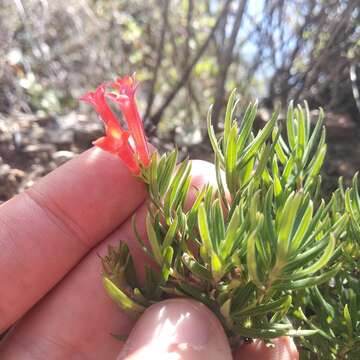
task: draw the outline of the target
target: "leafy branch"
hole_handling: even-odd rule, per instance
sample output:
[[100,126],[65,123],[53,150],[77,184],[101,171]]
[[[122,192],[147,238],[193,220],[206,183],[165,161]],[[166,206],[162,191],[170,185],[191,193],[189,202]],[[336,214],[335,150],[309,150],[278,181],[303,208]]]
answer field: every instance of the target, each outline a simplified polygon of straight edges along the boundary
[[360,258],[360,199],[357,174],[350,189],[343,188],[342,181],[330,200],[321,199],[321,170],[326,152],[326,141],[322,109],[313,127],[307,104],[295,106],[290,102],[285,121],[279,121],[278,110],[256,135],[252,130],[258,103],[251,103],[239,118],[236,90],[230,96],[225,115],[223,135],[217,138],[211,123],[211,108],[208,115],[208,131],[214,154],[217,188],[207,185],[197,190],[190,208],[186,201],[192,188],[191,175],[191,162],[187,159],[177,165],[177,151],[162,155],[153,154],[149,167],[142,167],[140,178],[148,185],[149,209],[146,218],[147,240],[139,236],[134,218],[133,229],[141,247],[157,266],[146,269],[147,279],[143,285],[137,280],[128,246],[123,242],[117,249],[109,247],[109,253],[103,260],[105,288],[123,310],[137,315],[154,302],[173,296],[191,297],[205,304],[217,315],[234,345],[246,338],[261,338],[267,341],[279,336],[286,335],[299,337],[303,359],[319,358],[354,359],[360,340],[359,262]]

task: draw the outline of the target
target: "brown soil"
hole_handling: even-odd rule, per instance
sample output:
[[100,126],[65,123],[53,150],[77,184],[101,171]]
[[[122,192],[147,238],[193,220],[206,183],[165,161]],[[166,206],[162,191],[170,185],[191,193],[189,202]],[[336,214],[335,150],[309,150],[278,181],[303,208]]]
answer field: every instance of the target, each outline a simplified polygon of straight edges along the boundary
[[[41,117],[25,114],[14,114],[10,116],[0,117],[0,201],[5,201],[17,193],[32,185],[35,181],[60,165],[91,146],[91,142],[103,134],[102,124],[77,113],[70,113],[69,115],[56,119],[49,117]],[[335,187],[339,176],[343,176],[346,183],[350,182],[354,173],[360,169],[360,130],[348,116],[329,114],[326,121],[328,140],[328,154],[325,167],[324,184],[327,193]],[[212,155],[208,145],[204,143],[188,148],[184,147],[180,149],[183,155],[188,152],[191,158],[198,158],[211,161]],[[151,141],[157,146],[163,149],[169,149],[173,146],[171,141],[165,142],[155,138]]]

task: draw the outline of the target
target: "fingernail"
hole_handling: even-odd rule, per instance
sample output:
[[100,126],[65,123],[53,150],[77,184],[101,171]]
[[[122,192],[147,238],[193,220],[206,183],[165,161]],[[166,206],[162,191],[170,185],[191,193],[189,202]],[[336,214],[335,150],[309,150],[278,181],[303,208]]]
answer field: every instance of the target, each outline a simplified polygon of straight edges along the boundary
[[214,315],[202,304],[195,301],[183,299],[172,299],[151,306],[143,315],[136,324],[124,346],[117,360],[124,359],[144,359],[156,354],[158,359],[166,358],[166,354],[181,354],[181,359],[195,359],[202,354],[209,351],[213,347],[221,350],[221,359],[231,359],[230,351],[225,334],[220,324]]

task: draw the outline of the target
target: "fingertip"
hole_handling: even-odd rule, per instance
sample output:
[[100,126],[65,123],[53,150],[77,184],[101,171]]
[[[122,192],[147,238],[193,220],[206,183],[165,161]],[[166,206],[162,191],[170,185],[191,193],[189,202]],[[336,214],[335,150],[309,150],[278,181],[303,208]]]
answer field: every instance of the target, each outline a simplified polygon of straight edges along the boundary
[[204,186],[208,184],[215,188],[217,187],[216,178],[216,174],[214,165],[206,161],[200,160],[191,160],[191,184],[188,196],[185,203],[185,210],[190,209],[194,202],[198,194],[199,190],[201,190]]
[[217,185],[216,180],[216,175],[215,168],[214,164],[211,163],[207,161],[201,160],[192,160],[191,162],[192,166],[192,170],[191,174],[192,178],[192,186],[196,188],[200,188],[204,186],[205,184],[209,184],[215,186]]
[[220,359],[227,360],[232,358],[230,348],[225,334],[221,325],[213,313],[202,304],[193,300],[183,299],[171,299],[156,304],[150,307],[137,322],[125,344],[117,360],[139,360],[156,358],[159,359],[181,359],[186,360],[207,359],[211,360]]

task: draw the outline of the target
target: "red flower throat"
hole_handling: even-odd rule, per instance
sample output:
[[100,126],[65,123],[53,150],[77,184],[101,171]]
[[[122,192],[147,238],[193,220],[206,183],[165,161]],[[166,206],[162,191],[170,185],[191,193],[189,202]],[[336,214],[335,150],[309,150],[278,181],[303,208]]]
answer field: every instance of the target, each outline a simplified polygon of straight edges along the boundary
[[[104,123],[106,135],[93,142],[94,145],[119,157],[124,162],[131,172],[136,175],[140,175],[140,162],[145,166],[149,165],[150,158],[149,151],[144,132],[142,121],[138,111],[135,99],[135,93],[137,86],[134,76],[127,76],[119,79],[109,85],[117,91],[115,92],[106,92],[106,84],[99,85],[94,92],[90,92],[81,97],[80,100],[90,103],[95,109]],[[121,127],[117,118],[107,102],[106,98],[118,104],[129,130],[126,130]]]

